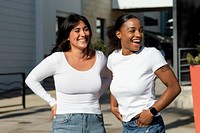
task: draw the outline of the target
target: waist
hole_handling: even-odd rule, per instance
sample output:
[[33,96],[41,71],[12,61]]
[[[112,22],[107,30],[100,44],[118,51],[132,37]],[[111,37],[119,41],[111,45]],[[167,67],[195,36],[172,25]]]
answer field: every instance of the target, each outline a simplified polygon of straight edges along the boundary
[[99,101],[97,101],[93,102],[89,101],[87,102],[79,102],[73,103],[75,102],[71,103],[73,102],[57,102],[57,107],[56,114],[62,114],[77,113],[86,113],[99,114],[101,113]]
[[57,112],[58,114],[73,113],[95,113],[99,114],[101,111],[100,112],[99,98],[98,93],[90,94],[71,94],[56,92],[57,106]]
[[[138,119],[139,119],[139,115],[138,115],[134,117],[128,122],[134,121]],[[159,114],[155,116],[154,119],[159,119],[163,117]]]

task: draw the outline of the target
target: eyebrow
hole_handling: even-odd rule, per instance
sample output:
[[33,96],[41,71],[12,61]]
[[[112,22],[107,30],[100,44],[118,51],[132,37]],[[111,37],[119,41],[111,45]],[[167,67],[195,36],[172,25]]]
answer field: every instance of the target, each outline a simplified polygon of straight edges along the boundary
[[[85,28],[90,28],[86,25],[82,28],[84,29]],[[75,29],[82,29],[79,27],[74,27],[76,28],[72,28]]]
[[[136,28],[134,27],[128,27],[127,29]],[[138,29],[143,29],[143,26],[142,26]]]

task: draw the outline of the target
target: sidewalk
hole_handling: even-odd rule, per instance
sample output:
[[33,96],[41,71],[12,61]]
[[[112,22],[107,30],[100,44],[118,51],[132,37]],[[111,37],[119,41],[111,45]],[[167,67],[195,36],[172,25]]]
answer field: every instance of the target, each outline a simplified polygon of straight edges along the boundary
[[[50,107],[42,100],[37,96],[34,94],[30,94],[26,96],[26,109],[23,109],[22,105],[18,104],[21,104],[21,97],[16,97],[8,99],[1,99],[0,102],[0,132],[3,133],[50,133],[51,131],[50,113]],[[166,127],[166,133],[179,133],[177,132],[186,133],[195,133],[194,124],[193,111],[192,109],[184,110],[179,109],[170,107],[169,107],[164,110],[161,113],[163,117]],[[122,133],[122,129],[121,124],[114,116],[110,111],[109,104],[109,100],[108,93],[105,93],[101,100],[102,106],[102,110],[104,117],[104,121],[107,132],[108,133]],[[55,91],[48,91],[54,96],[55,96]],[[19,106],[15,106],[13,105],[17,105]]]

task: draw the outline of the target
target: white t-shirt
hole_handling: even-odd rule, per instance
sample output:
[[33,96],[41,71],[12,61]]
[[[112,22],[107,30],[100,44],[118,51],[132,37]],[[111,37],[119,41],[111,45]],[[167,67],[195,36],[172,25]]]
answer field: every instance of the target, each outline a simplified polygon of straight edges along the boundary
[[139,51],[133,54],[127,56],[123,56],[121,50],[116,50],[111,54],[109,55],[107,64],[108,68],[112,71],[113,75],[113,80],[112,80],[110,88],[111,92],[118,102],[119,106],[119,110],[125,122],[129,121],[135,116],[141,112],[145,109],[147,109],[154,104],[155,100],[156,100],[155,93],[155,80],[156,76],[154,73],[156,70],[167,63],[162,55],[158,50],[154,48],[150,48],[142,47],[143,48]]
[[[26,79],[26,83],[32,91],[42,98],[52,106],[57,104],[57,114],[76,113],[89,113],[100,114],[101,112],[99,103],[99,99],[100,91],[108,88],[102,88],[102,83],[101,74],[102,68],[106,66],[107,57],[101,52],[96,50],[96,60],[92,68],[86,71],[79,71],[70,66],[67,61],[63,52],[56,52],[46,58],[33,69],[30,73]],[[56,94],[56,100],[44,89],[40,82],[47,77],[52,76],[53,74],[55,84]]]

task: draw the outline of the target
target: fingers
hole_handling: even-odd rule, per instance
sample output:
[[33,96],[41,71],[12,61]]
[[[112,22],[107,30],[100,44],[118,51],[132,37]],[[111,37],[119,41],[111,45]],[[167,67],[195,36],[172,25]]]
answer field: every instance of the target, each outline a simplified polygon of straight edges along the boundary
[[51,112],[50,121],[52,122],[53,119],[56,115],[56,108],[57,110],[56,105],[54,105],[53,107],[52,105]]
[[114,114],[116,118],[120,121],[122,121],[122,115],[120,114]]
[[51,115],[50,118],[51,123],[52,121],[55,116],[56,115]]
[[112,112],[119,121],[122,121],[122,116],[119,111],[118,108],[119,107],[115,107],[113,108],[112,108],[111,112],[112,110]]
[[151,124],[143,123],[138,119],[137,121],[136,119],[136,122],[137,126],[142,127],[147,127]]
[[136,121],[137,126],[144,127],[146,127],[150,125],[153,120],[153,118],[151,114],[147,112],[149,111],[145,110],[142,112],[137,116],[138,118]]

